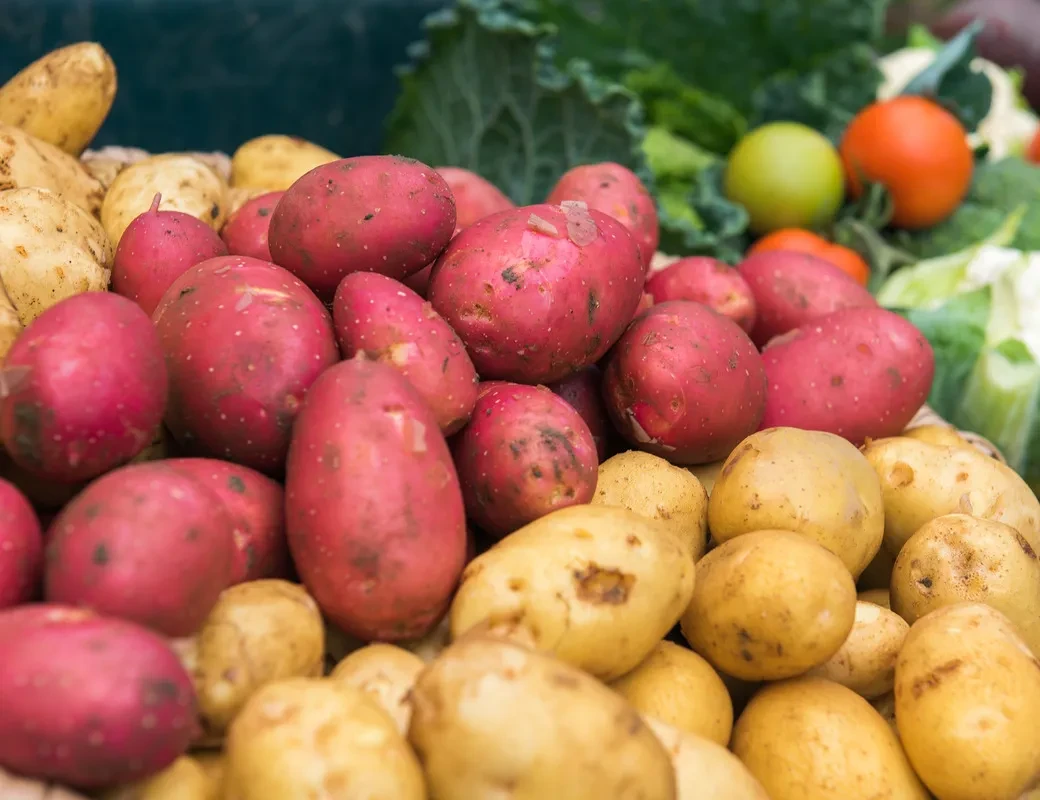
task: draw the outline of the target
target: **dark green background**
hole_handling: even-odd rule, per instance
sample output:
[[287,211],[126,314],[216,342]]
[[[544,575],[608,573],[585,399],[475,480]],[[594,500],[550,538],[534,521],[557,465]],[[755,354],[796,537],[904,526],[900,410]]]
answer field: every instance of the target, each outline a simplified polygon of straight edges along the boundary
[[445,4],[445,0],[114,0],[0,0],[0,83],[52,48],[83,40],[99,41],[109,50],[118,68],[119,88],[113,110],[93,146],[119,144],[152,150],[234,150],[242,141],[266,133],[284,133],[305,137],[344,155],[379,152],[383,122],[398,89],[392,68],[406,60],[406,46],[420,38],[422,17]]

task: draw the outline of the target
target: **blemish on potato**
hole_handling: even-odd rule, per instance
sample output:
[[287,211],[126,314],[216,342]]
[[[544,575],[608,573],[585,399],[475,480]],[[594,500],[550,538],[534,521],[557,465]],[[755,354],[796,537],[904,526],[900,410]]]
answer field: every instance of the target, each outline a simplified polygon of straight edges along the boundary
[[1037,554],[1027,540],[1017,531],[1015,531],[1015,535],[1017,543],[1027,556],[1033,560],[1037,560]]
[[99,543],[94,549],[91,556],[91,562],[98,566],[104,566],[108,564],[110,560],[110,555],[105,543]]
[[915,476],[913,468],[907,463],[901,461],[894,464],[889,473],[888,482],[894,488],[899,489],[908,487],[913,483]]
[[598,604],[619,605],[626,603],[635,581],[635,576],[614,568],[603,568],[591,561],[585,569],[573,571],[573,576],[577,584],[576,593],[579,599]]
[[923,693],[939,686],[946,677],[956,672],[963,664],[962,659],[953,659],[936,667],[923,677],[919,678],[913,682],[911,689],[912,694],[915,699],[920,698]]

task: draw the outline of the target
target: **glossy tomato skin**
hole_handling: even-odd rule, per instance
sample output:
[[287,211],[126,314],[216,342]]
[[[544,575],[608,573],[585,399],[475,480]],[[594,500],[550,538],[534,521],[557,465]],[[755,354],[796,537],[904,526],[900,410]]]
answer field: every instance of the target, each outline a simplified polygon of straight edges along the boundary
[[1040,164],[1040,129],[1038,129],[1029,143],[1026,150],[1025,156],[1028,161],[1035,164]]
[[893,201],[892,224],[907,229],[919,229],[933,226],[949,216],[963,200],[969,190],[974,166],[973,155],[963,127],[955,117],[932,101],[916,96],[901,96],[869,105],[857,114],[846,129],[839,147],[850,195],[860,197],[866,183],[880,183],[886,187]]
[[764,125],[749,133],[738,143],[729,157],[724,178],[724,192],[728,199],[744,206],[749,214],[751,231],[760,235],[783,228],[816,228],[832,221],[844,200],[844,179],[840,157],[831,143],[820,133],[804,125],[788,122],[778,122]]
[[866,285],[870,275],[870,268],[867,262],[855,251],[850,248],[831,242],[810,231],[794,228],[788,228],[774,232],[758,240],[748,251],[748,255],[771,250],[782,250],[807,253],[829,261],[855,280],[861,285]]

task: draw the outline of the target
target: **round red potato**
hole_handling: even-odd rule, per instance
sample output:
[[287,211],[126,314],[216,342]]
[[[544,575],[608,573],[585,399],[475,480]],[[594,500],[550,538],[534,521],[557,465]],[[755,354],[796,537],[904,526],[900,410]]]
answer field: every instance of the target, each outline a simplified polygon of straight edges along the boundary
[[286,473],[286,515],[289,546],[301,579],[328,619],[340,630],[363,641],[420,638],[442,618],[459,578],[466,558],[467,538],[462,494],[448,448],[432,412],[402,374],[388,364],[356,358],[327,369],[313,384],[295,424]]
[[449,435],[460,429],[469,418],[476,400],[478,378],[473,365],[461,341],[444,319],[417,294],[398,281],[375,273],[352,273],[344,278],[336,292],[333,304],[333,318],[337,337],[344,358],[352,358],[359,353],[370,359],[382,361],[399,370],[433,411],[443,434]]
[[529,384],[554,382],[598,361],[622,333],[634,314],[642,294],[644,271],[635,242],[620,222],[577,201],[563,206],[537,205],[501,212],[482,219],[456,235],[433,269],[427,295],[432,305],[461,337],[481,378],[506,380]]
[[491,214],[513,208],[515,204],[494,185],[479,175],[466,169],[455,167],[437,167],[436,170],[446,182],[454,197],[456,208],[456,232]]
[[42,576],[43,562],[43,539],[39,520],[30,503],[15,486],[0,479],[0,609],[28,602],[35,596]]
[[682,300],[697,302],[709,306],[720,314],[733,320],[745,331],[751,333],[755,320],[755,301],[750,288],[737,270],[712,257],[694,256],[680,259],[652,276],[645,285],[654,303]]
[[606,460],[612,437],[613,429],[601,394],[602,373],[598,366],[592,365],[548,387],[576,410],[588,427],[596,445],[597,457],[600,462]]
[[604,394],[608,410],[617,429],[632,445],[682,466],[707,463],[725,458],[739,442],[757,429],[765,407],[766,380],[761,357],[745,332],[736,323],[701,304],[687,301],[672,301],[656,305],[632,323],[612,352],[604,374]]
[[191,267],[208,259],[228,255],[227,246],[209,225],[188,213],[159,209],[161,195],[156,195],[151,208],[132,220],[120,238],[113,260],[111,290],[136,302],[148,315],[152,314],[169,285]]
[[46,536],[45,597],[49,602],[90,607],[98,612],[128,619],[172,637],[192,635],[207,616],[221,591],[230,584],[235,555],[233,536],[234,523],[222,500],[201,482],[160,461],[122,467],[94,481],[56,516]]
[[268,239],[271,216],[284,191],[276,191],[263,194],[249,200],[230,217],[221,230],[220,236],[226,245],[228,254],[246,256],[268,261],[272,260]]
[[618,220],[629,230],[637,244],[644,267],[648,267],[659,243],[659,226],[656,208],[652,196],[637,176],[631,170],[617,163],[606,162],[597,164],[577,166],[569,170],[561,177],[545,201],[551,204],[559,204],[565,201],[583,201],[589,208],[603,212]]
[[172,284],[153,316],[165,354],[171,384],[165,423],[176,441],[191,455],[226,459],[272,475],[283,469],[294,419],[306,391],[317,376],[339,359],[330,313],[306,286],[287,271],[268,262],[242,256],[232,256],[202,262]]
[[13,462],[34,476],[61,483],[73,483],[91,479],[133,458],[151,444],[162,420],[167,397],[168,376],[158,335],[148,315],[134,302],[111,292],[89,292],[71,296],[44,311],[18,336],[4,362],[4,376],[9,390],[0,409],[0,436]]
[[858,445],[866,439],[900,435],[928,397],[934,373],[934,354],[930,343],[917,328],[898,314],[879,308],[850,308],[834,312],[773,341],[762,353],[769,390],[761,428],[782,426],[823,431],[841,436]]
[[456,227],[456,205],[447,183],[433,168],[414,160],[396,156],[365,156],[338,160],[315,168],[293,183],[278,203],[270,220],[269,245],[273,261],[296,275],[322,299],[330,302],[340,281],[347,274],[358,271],[377,272],[402,281],[434,260],[449,242]]
[[756,308],[755,324],[751,332],[751,339],[761,348],[771,339],[842,308],[877,307],[876,301],[869,291],[836,266],[813,255],[792,251],[774,250],[753,254],[738,265],[739,272],[753,294]]
[[500,538],[557,509],[590,502],[595,492],[598,470],[596,444],[586,423],[571,405],[545,387],[498,382],[481,388],[471,423],[452,440],[452,449],[466,506],[466,517],[488,534]]
[[[99,616],[88,610],[52,604],[33,604],[0,612],[0,696],[3,700],[0,716],[0,766],[20,774],[85,790],[105,788],[142,779],[162,770],[187,750],[198,729],[193,681],[167,642],[153,632],[123,620]],[[42,796],[15,791],[1,794],[7,800]],[[57,799],[66,795],[56,789],[45,796]]]

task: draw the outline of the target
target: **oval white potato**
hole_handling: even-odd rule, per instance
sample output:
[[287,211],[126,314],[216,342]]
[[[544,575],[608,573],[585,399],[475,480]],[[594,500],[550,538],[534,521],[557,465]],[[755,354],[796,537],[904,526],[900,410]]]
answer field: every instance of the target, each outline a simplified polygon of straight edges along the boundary
[[78,156],[96,135],[111,109],[117,89],[116,68],[108,52],[97,42],[79,42],[49,52],[20,71],[0,87],[0,123],[11,125],[74,156]]
[[230,182],[232,186],[257,188],[267,191],[285,190],[300,177],[314,168],[339,159],[338,155],[318,145],[297,137],[273,134],[258,137],[243,143],[232,156]]
[[655,522],[626,509],[608,506],[576,505],[553,512],[507,536],[467,566],[449,612],[453,639],[478,626],[521,628],[535,647],[609,682],[639,665],[676,623],[689,602],[694,583],[694,563],[687,546]]
[[150,208],[157,192],[162,195],[160,210],[179,211],[194,216],[219,231],[227,217],[228,199],[228,187],[215,171],[194,157],[180,154],[163,154],[148,157],[127,165],[114,178],[105,195],[101,211],[101,221],[112,242],[117,245],[124,231],[133,219]]
[[101,183],[91,175],[80,161],[62,150],[11,125],[0,124],[0,191],[28,188],[38,188],[50,190],[58,194],[66,201],[92,215],[97,215],[102,205],[104,189]]

